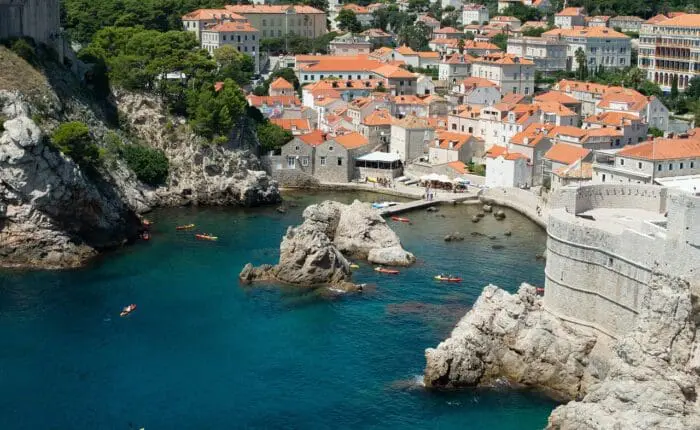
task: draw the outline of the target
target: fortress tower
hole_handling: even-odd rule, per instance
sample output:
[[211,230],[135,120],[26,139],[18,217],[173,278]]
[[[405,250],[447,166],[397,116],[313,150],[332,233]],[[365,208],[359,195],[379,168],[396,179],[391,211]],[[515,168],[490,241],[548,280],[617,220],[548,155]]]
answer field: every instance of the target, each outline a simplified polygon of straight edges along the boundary
[[31,37],[37,42],[55,46],[60,55],[62,42],[60,22],[60,13],[59,0],[0,0],[0,39],[15,37]]

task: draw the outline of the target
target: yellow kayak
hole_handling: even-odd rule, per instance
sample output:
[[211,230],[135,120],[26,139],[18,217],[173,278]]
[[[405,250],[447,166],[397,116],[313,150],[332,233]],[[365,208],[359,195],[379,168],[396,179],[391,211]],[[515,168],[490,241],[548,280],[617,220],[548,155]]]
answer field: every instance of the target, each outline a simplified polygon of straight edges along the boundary
[[350,268],[353,269],[359,269],[360,267],[359,265],[355,264],[350,264]]

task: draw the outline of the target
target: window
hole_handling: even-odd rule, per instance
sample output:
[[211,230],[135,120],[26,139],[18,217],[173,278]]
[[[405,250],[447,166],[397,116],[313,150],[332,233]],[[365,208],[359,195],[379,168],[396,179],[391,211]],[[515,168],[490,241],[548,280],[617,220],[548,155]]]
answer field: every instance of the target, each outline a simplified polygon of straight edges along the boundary
[[307,81],[308,79],[308,75],[304,75],[304,81]]
[[624,162],[625,160],[624,159],[620,159],[620,165],[624,166]]
[[640,162],[638,162],[638,168],[641,169],[642,169],[642,163]]
[[253,35],[251,36],[253,41],[255,41],[255,37],[257,36]]
[[247,42],[248,38],[247,35],[244,35],[244,40],[246,40]]
[[342,157],[338,157],[337,161],[337,165],[340,166],[344,165],[343,164],[343,159]]
[[679,169],[683,169],[684,167],[684,163],[682,162],[680,162],[679,167]]
[[668,168],[669,172],[671,170],[673,170],[673,164],[671,163],[669,163]]
[[298,145],[295,146],[295,151],[299,151],[300,150],[300,146]]
[[237,40],[240,44],[241,40],[241,36],[239,34],[237,37]]
[[301,162],[302,166],[308,166],[309,164],[309,157],[307,156],[301,158]]
[[452,131],[453,130],[457,130],[457,125],[453,123],[451,126]]
[[660,163],[657,167],[658,172],[659,171],[662,171],[662,166]]
[[329,146],[329,151],[333,151],[334,147],[333,146]]
[[690,163],[690,167],[691,169],[694,168],[694,161],[691,161]]
[[293,157],[287,157],[287,167],[290,169],[295,169],[296,165],[296,159]]
[[322,166],[326,166],[326,158],[325,156],[321,156],[320,159],[320,165]]
[[262,26],[266,26],[267,24],[267,23],[266,19],[263,19],[262,22]]

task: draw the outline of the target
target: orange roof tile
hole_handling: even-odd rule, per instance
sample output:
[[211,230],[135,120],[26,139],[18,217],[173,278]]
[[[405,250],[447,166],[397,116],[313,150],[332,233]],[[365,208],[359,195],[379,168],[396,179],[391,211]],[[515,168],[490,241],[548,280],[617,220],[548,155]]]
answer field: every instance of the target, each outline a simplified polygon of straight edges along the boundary
[[298,130],[302,131],[306,130],[310,131],[311,127],[310,123],[308,119],[296,118],[274,118],[269,121],[287,130]]
[[350,10],[356,14],[370,14],[371,12],[365,7],[352,3],[347,3],[347,4],[342,5],[341,10]]
[[354,149],[368,144],[368,139],[356,132],[352,132],[347,134],[334,137],[333,140],[347,149]]
[[256,96],[251,94],[246,98],[252,106],[273,105],[281,104],[286,106],[290,105],[294,105],[298,106],[301,105],[301,101],[294,95],[290,96]]
[[587,129],[585,134],[584,141],[586,141],[592,137],[622,137],[623,133],[615,129],[609,128],[595,128],[591,129]]
[[629,113],[619,112],[603,112],[603,113],[592,115],[584,119],[583,122],[586,123],[599,124],[613,126],[628,125],[634,122],[638,122],[642,120],[638,117]]
[[501,52],[495,52],[477,58],[474,62],[482,62],[494,64],[517,64],[532,65],[535,63],[530,60],[518,57],[512,54],[508,54]]
[[518,104],[522,102],[525,98],[525,96],[521,94],[511,93],[506,95],[501,99],[500,103],[513,104]]
[[534,105],[538,106],[543,112],[555,114],[559,116],[573,116],[577,115],[576,113],[567,107],[562,104],[558,102],[551,101],[543,102],[539,102],[535,101]]
[[534,147],[544,140],[544,138],[548,136],[550,131],[555,127],[553,124],[533,123],[527,126],[524,130],[518,133],[511,138],[510,143],[525,146]]
[[325,137],[324,133],[317,129],[309,133],[297,137],[305,143],[311,146],[317,146],[321,144],[325,141]]
[[584,148],[580,146],[563,143],[559,143],[554,145],[545,153],[544,158],[568,165],[578,160],[586,157],[590,154],[591,150]]
[[661,22],[665,21],[669,19],[669,17],[663,14],[658,14],[644,22],[651,24],[657,24]]
[[559,28],[548,31],[542,34],[543,37],[557,37],[561,36],[563,37],[586,38],[611,39],[631,39],[630,37],[613,29],[605,27],[581,27],[577,26],[570,29],[563,29]]
[[363,71],[372,70],[383,65],[379,61],[373,60],[360,56],[354,57],[333,57],[320,59],[316,62],[303,67],[302,70],[312,72],[334,72],[339,71],[343,72],[350,71]]
[[384,126],[391,125],[393,121],[393,118],[388,110],[384,109],[377,109],[365,117],[362,121],[362,123],[368,126]]
[[649,102],[648,98],[637,91],[633,89],[617,87],[612,87],[606,91],[598,104],[598,107],[603,108],[611,108],[611,104],[626,104],[627,106],[626,110],[633,111],[639,111],[645,108]]
[[406,78],[408,79],[413,78],[417,79],[417,75],[406,70],[400,67],[393,65],[385,65],[372,69],[372,72],[385,78]]
[[495,83],[484,78],[474,77],[464,79],[461,83],[466,87],[499,87]]
[[700,158],[700,139],[692,138],[688,138],[682,139],[676,138],[674,139],[658,139],[626,147],[619,151],[615,156],[651,160],[669,160],[687,158]]
[[408,129],[426,129],[430,128],[428,121],[424,118],[420,118],[413,115],[409,115],[402,119],[396,119],[392,124],[392,125]]
[[403,45],[395,49],[395,51],[403,55],[417,55],[416,51],[415,51],[411,48],[405,45]]
[[438,59],[440,58],[440,54],[439,52],[429,51],[420,51],[416,54],[421,58],[425,58],[423,59],[432,58]]
[[661,22],[660,25],[666,26],[677,27],[700,27],[700,14],[681,14],[683,15],[678,15],[667,20]]
[[[442,149],[454,149],[458,150],[472,138],[472,134],[459,133],[447,131],[441,131],[436,134],[436,140],[437,145],[433,145]],[[450,144],[454,145],[450,148]]]
[[182,16],[182,20],[214,20],[223,18],[236,20],[247,20],[243,17],[226,9],[197,9]]
[[486,157],[492,158],[496,158],[505,154],[507,154],[507,149],[505,146],[493,145],[486,152]]
[[579,92],[588,92],[602,95],[604,93],[612,87],[602,84],[591,83],[587,82],[570,80],[563,79],[557,84],[557,88],[561,91],[568,92],[572,91]]
[[282,77],[278,77],[277,79],[270,84],[270,88],[275,89],[292,89],[293,91],[293,85]]
[[466,164],[461,161],[452,161],[454,162],[447,163],[447,166],[453,170],[460,174],[466,174],[470,173],[468,169]]
[[452,27],[445,27],[434,30],[433,33],[450,34],[462,34],[462,32]]
[[580,101],[559,91],[550,91],[536,96],[534,99],[537,102],[557,102],[566,105],[576,104],[580,104]]
[[556,16],[575,16],[582,15],[583,13],[583,8],[575,7],[568,7],[563,9],[561,9],[563,10],[556,14]]
[[572,126],[557,126],[552,130],[551,134],[555,136],[561,135],[570,136],[581,138],[586,134],[586,131],[580,128]]
[[553,173],[558,176],[573,179],[592,179],[592,163],[577,161],[568,166],[565,166],[555,170]]
[[203,31],[222,32],[257,32],[259,31],[248,22],[237,22],[224,22],[220,24],[211,27],[203,30]]
[[309,6],[299,5],[265,5],[253,4],[251,5],[227,5],[226,9],[235,13],[242,14],[286,14],[290,8],[293,8],[296,13],[301,14],[324,14],[325,12]]

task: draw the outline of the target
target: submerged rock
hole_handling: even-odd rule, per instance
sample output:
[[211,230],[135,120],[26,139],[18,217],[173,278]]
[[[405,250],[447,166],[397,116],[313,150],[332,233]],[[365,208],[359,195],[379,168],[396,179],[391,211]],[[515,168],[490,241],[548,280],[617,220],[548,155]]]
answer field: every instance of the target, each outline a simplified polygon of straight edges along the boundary
[[458,232],[454,232],[449,234],[444,237],[444,241],[448,242],[455,241],[462,241],[465,239],[463,235],[462,234]]
[[483,207],[483,211],[486,212],[492,212],[493,208],[492,205],[486,204],[484,204]]
[[472,217],[471,221],[474,223],[477,223],[482,219],[478,216],[476,215]]

